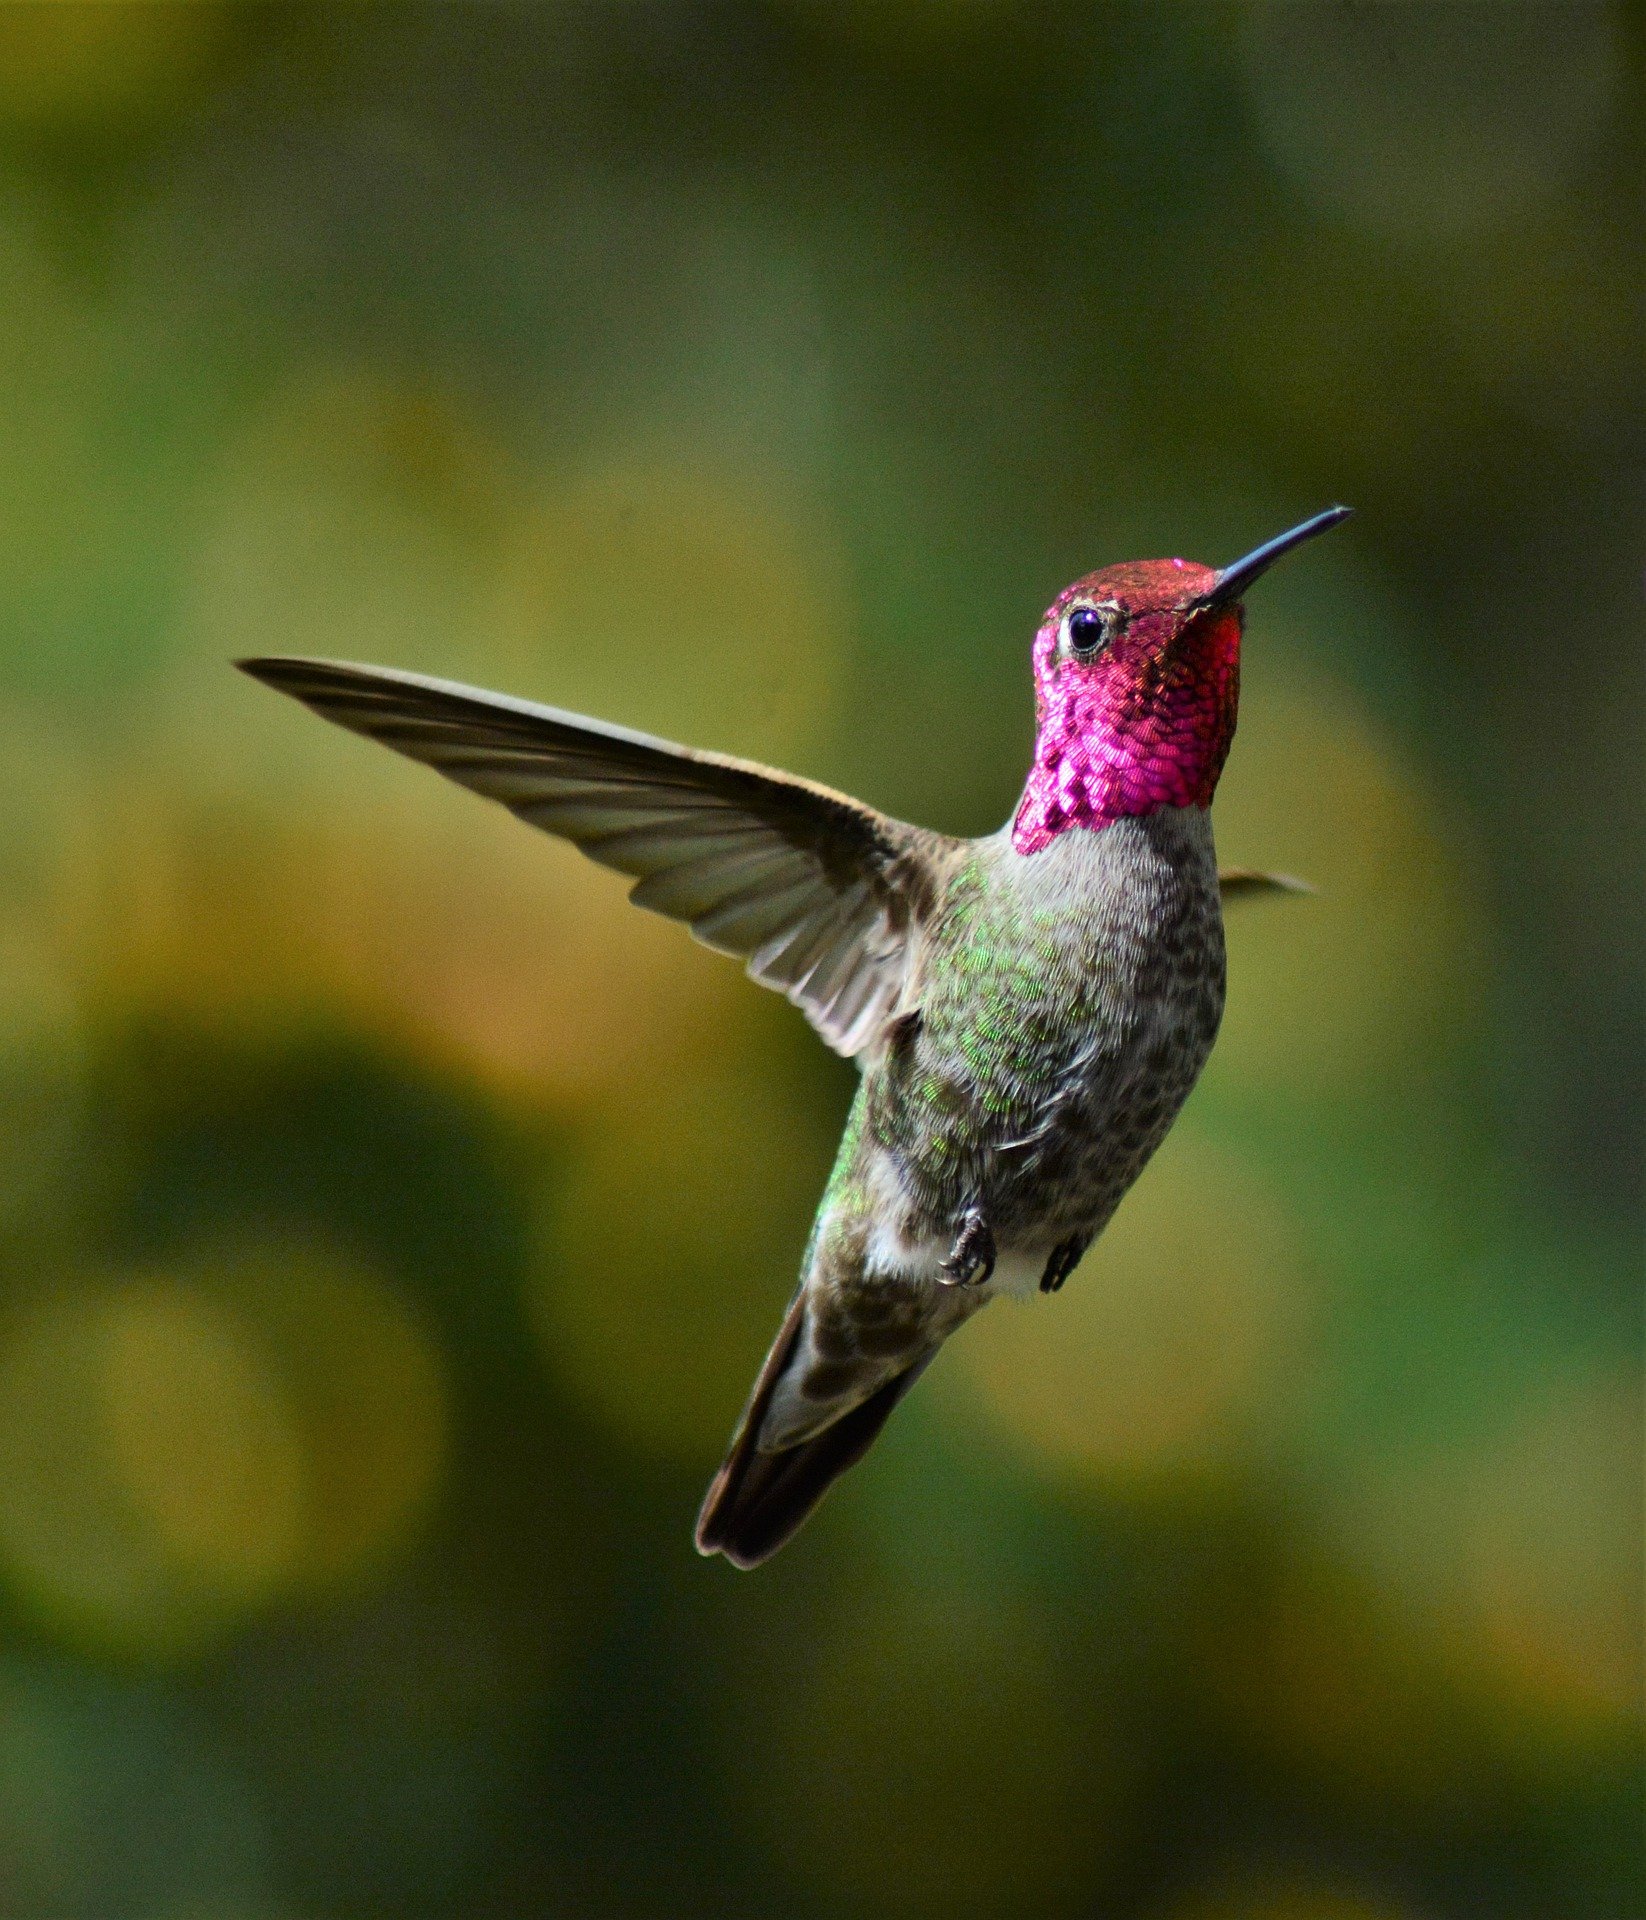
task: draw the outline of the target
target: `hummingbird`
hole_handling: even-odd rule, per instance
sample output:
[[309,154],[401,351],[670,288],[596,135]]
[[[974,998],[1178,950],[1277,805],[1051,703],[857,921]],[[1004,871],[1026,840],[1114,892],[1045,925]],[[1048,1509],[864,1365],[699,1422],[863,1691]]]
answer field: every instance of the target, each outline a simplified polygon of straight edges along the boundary
[[550,707],[411,673],[294,656],[241,660],[242,669],[332,721],[424,763],[632,878],[635,903],[675,918],[796,1004],[828,1046],[859,1064],[860,1079],[789,1306],[697,1517],[696,1547],[746,1569],[769,1559],[864,1452],[947,1339],[998,1294],[1057,1293],[1171,1127],[1214,1045],[1225,998],[1224,900],[1306,888],[1282,875],[1217,868],[1209,809],[1235,732],[1245,593],[1278,558],[1345,520],[1350,509],[1334,505],[1220,569],[1176,559],[1115,564],[1077,580],[1051,603],[1032,643],[1037,738],[1016,811],[999,832],[969,841],[895,820],[838,791],[756,763],[692,749]]

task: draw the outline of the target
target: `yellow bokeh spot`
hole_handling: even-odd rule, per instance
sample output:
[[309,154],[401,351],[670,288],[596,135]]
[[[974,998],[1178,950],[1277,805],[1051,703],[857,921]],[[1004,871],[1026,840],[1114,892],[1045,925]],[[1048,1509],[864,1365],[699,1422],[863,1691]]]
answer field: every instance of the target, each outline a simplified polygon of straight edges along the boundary
[[1534,1779],[1570,1781],[1637,1743],[1641,1729],[1638,1392],[1625,1377],[1576,1369],[1533,1390],[1510,1389],[1474,1434],[1410,1439],[1396,1454],[1366,1458],[1333,1489],[1335,1565],[1290,1572],[1264,1599],[1260,1629],[1239,1614],[1216,1633],[1206,1653],[1207,1670],[1259,1744],[1362,1795],[1409,1806],[1442,1804],[1476,1791],[1482,1752],[1496,1752]]
[[1420,1446],[1365,1468],[1357,1484],[1343,1490],[1338,1525],[1346,1539],[1431,1627],[1437,1647],[1513,1724],[1522,1744],[1551,1759],[1639,1727],[1642,1713],[1639,1682],[1641,1602],[1638,1385],[1622,1375],[1575,1367],[1554,1374],[1535,1392],[1517,1394],[1484,1429],[1442,1449]]
[[161,1553],[182,1575],[231,1598],[252,1597],[267,1590],[294,1558],[299,1534],[301,1450],[291,1412],[264,1354],[210,1297],[165,1281],[122,1288],[102,1303],[94,1336],[94,1383],[116,1484]]
[[1480,1490],[1459,1517],[1458,1540],[1472,1612],[1490,1655],[1528,1705],[1576,1734],[1638,1728],[1642,1718],[1640,1647],[1642,1608],[1638,1381],[1597,1376],[1559,1380],[1518,1418],[1480,1466]]
[[378,1569],[406,1544],[438,1485],[449,1431],[448,1397],[439,1351],[402,1297],[381,1278],[324,1246],[278,1240],[223,1247],[197,1264],[202,1279],[233,1304],[273,1358],[305,1440],[305,1526],[291,1569],[296,1584],[324,1587],[354,1584]]
[[519,521],[500,590],[496,621],[512,653],[534,662],[554,704],[660,732],[690,744],[790,763],[825,732],[840,645],[837,572],[814,528],[782,507],[778,489],[761,492],[756,475],[733,477],[666,454],[619,454],[543,493],[535,510]]
[[807,1226],[826,1172],[828,1148],[817,1117],[762,1077],[755,1062],[731,1060],[721,1071],[673,1080],[655,1094],[640,1086],[585,1119],[571,1162],[545,1205],[544,1233],[530,1302],[549,1369],[589,1412],[633,1446],[694,1462],[711,1462],[732,1427],[798,1272]]
[[765,758],[800,756],[826,734],[843,635],[842,563],[820,520],[772,474],[731,459],[717,466],[669,446],[605,446],[574,470],[528,470],[484,422],[449,397],[345,365],[317,372],[280,394],[233,451],[194,553],[184,618],[192,657],[177,672],[168,729],[191,740],[201,767],[241,790],[256,782],[288,795],[294,773],[337,787],[371,762],[311,728],[305,737],[270,723],[230,745],[211,718],[232,692],[224,659],[273,652],[342,657],[477,683],[702,745]]
[[302,1443],[290,1406],[266,1357],[235,1317],[199,1288],[160,1278],[136,1280],[44,1305],[13,1333],[0,1359],[0,1553],[15,1586],[69,1636],[105,1646],[168,1652],[188,1645],[274,1590],[297,1556],[302,1522]]
[[1217,841],[1224,864],[1254,865],[1298,874],[1318,890],[1311,898],[1239,906],[1230,912],[1230,1000],[1211,1071],[1230,1082],[1299,1095],[1356,1090],[1387,1081],[1466,1024],[1472,1013],[1468,965],[1478,952],[1473,909],[1453,849],[1439,829],[1443,810],[1345,690],[1323,680],[1281,678],[1245,704],[1239,740],[1217,800]]
[[0,1558],[15,1586],[68,1638],[95,1646],[164,1656],[187,1651],[262,1605],[315,1589],[359,1583],[405,1544],[437,1481],[446,1433],[446,1402],[437,1353],[387,1286],[318,1249],[277,1245],[219,1250],[172,1274],[127,1279],[36,1306],[0,1350]]
[[219,7],[197,0],[192,4],[164,6],[43,4],[0,9],[0,121],[49,129],[94,127],[105,132],[109,125],[146,120],[172,107],[219,40],[224,17]]
[[248,742],[216,738],[210,715],[232,692],[223,667],[231,658],[268,653],[313,653],[472,679],[496,656],[497,636],[487,618],[492,582],[526,498],[507,452],[462,406],[423,386],[393,382],[370,368],[343,365],[314,370],[277,394],[233,447],[194,545],[183,620],[196,659],[185,668],[172,726],[197,734],[202,765],[232,774],[241,788],[257,779],[289,782],[294,769],[338,766],[335,741],[286,734],[283,749],[267,760],[246,757]]
[[999,1304],[953,1343],[952,1373],[978,1398],[997,1428],[1053,1471],[1106,1480],[1215,1468],[1254,1436],[1273,1400],[1286,1391],[1282,1371],[1298,1354],[1314,1287],[1296,1230],[1280,1202],[1253,1169],[1180,1124],[1081,1267],[1057,1297]]

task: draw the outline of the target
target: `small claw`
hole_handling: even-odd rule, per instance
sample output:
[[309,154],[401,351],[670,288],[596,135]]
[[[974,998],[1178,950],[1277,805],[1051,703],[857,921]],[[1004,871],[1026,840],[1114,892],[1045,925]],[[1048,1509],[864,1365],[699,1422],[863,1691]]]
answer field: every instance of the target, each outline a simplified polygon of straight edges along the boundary
[[974,1207],[966,1215],[948,1258],[942,1263],[939,1283],[946,1286],[986,1285],[996,1266],[997,1251],[992,1231],[982,1210]]
[[1089,1238],[1071,1236],[1053,1249],[1039,1284],[1040,1291],[1047,1293],[1058,1291],[1078,1265],[1089,1243]]

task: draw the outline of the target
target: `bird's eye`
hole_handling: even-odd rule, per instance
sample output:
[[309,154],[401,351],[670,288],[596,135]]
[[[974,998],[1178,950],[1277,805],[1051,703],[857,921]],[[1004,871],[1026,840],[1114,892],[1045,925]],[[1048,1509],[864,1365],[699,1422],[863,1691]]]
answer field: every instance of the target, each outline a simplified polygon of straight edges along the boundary
[[1093,607],[1077,607],[1068,614],[1066,622],[1066,634],[1070,650],[1081,658],[1091,658],[1103,644],[1109,633],[1109,623],[1103,613]]

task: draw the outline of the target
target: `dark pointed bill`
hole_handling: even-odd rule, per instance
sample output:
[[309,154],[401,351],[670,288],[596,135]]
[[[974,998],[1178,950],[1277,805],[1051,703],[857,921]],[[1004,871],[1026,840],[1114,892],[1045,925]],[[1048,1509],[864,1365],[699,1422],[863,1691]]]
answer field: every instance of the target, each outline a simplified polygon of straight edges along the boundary
[[1340,505],[1335,505],[1263,544],[1219,573],[1216,583],[1204,599],[1207,605],[1224,604],[1241,598],[1249,587],[1277,560],[1301,544],[1338,525],[1350,516],[1353,509]]

